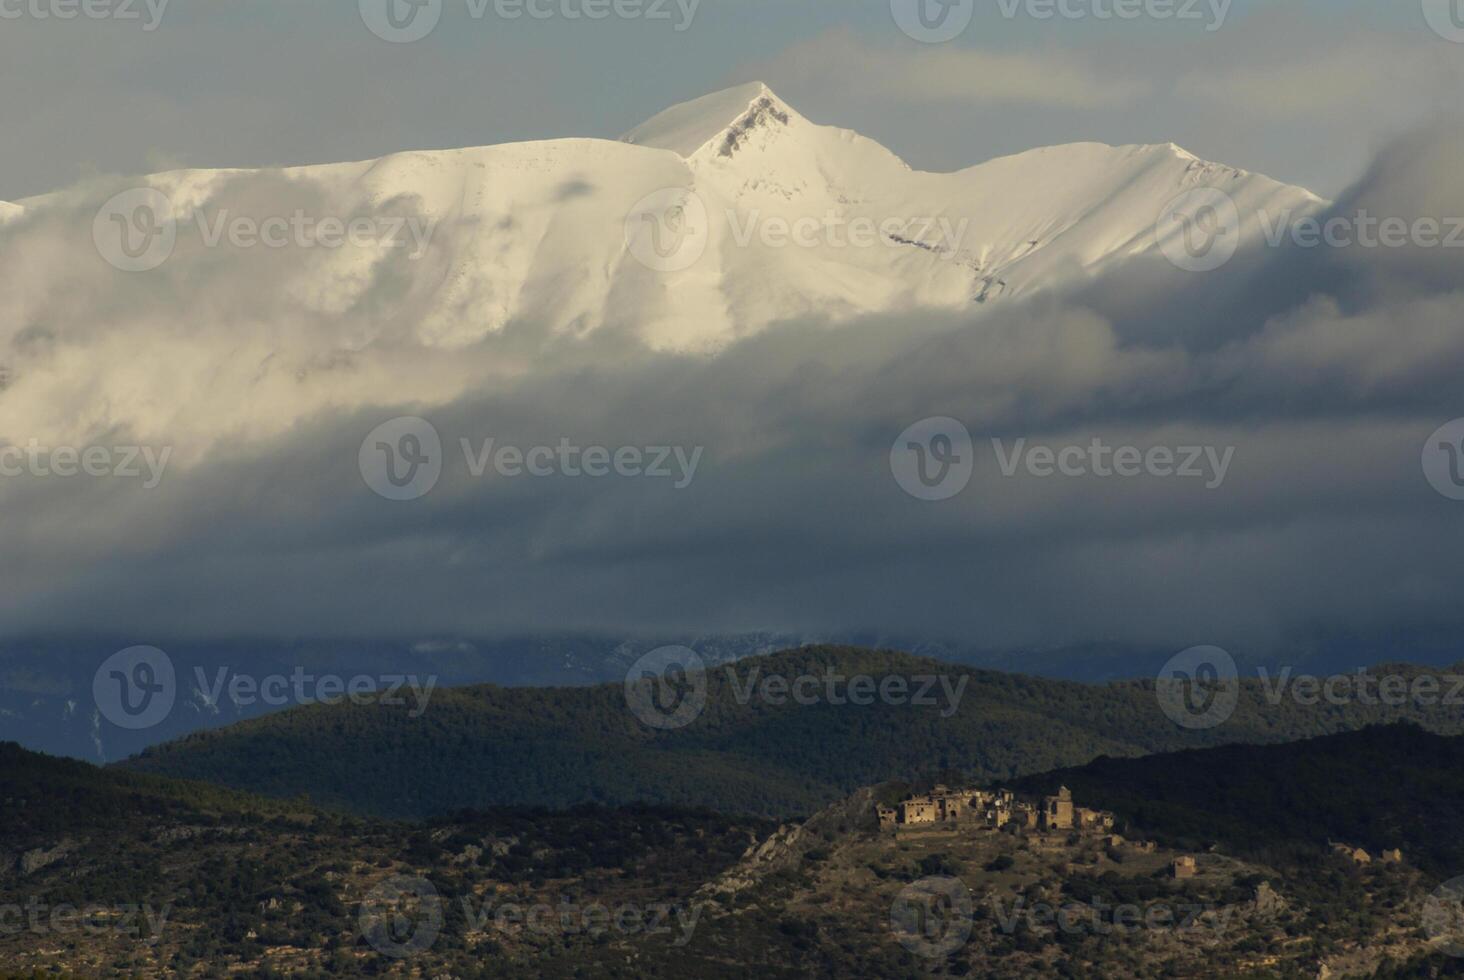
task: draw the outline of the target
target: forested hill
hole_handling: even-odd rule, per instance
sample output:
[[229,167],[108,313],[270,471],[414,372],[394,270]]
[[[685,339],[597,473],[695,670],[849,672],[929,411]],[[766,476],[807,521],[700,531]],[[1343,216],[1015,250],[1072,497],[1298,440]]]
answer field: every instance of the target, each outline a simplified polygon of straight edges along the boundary
[[[1237,742],[1279,742],[1399,720],[1413,720],[1446,734],[1464,730],[1458,707],[1392,708],[1376,704],[1306,706],[1288,697],[1272,705],[1256,680],[1245,682],[1234,717],[1212,730],[1181,729],[1160,710],[1152,680],[1089,685],[973,669],[886,651],[839,647],[808,647],[710,669],[707,675],[705,709],[684,727],[664,731],[647,725],[628,708],[624,686],[525,689],[482,686],[435,691],[425,711],[404,705],[314,705],[183,738],[120,764],[131,769],[206,780],[275,797],[298,797],[371,815],[421,817],[468,807],[642,802],[705,806],[725,812],[780,816],[809,813],[862,785],[956,773],[970,779],[996,779],[1078,765],[1102,755],[1119,757]],[[847,684],[826,696],[828,677],[907,678],[904,698],[849,704]],[[760,685],[769,678],[815,677],[815,703],[797,703],[789,693],[766,698]],[[930,703],[910,703],[922,689]]]

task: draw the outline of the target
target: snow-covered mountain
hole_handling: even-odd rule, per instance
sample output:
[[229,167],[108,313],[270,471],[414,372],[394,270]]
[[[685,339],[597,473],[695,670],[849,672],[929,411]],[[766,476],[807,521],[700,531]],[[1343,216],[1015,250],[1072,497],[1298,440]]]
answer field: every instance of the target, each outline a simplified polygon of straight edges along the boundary
[[[1254,174],[1202,161],[1173,145],[1113,147],[1088,143],[1034,150],[947,174],[916,172],[882,146],[851,131],[811,123],[759,82],[673,106],[620,140],[564,139],[455,150],[399,153],[373,161],[285,169],[285,180],[316,183],[339,208],[365,211],[407,208],[435,226],[429,257],[410,266],[415,341],[432,346],[462,347],[520,321],[570,335],[605,328],[630,332],[658,349],[713,350],[781,319],[803,315],[831,318],[925,306],[960,309],[1100,276],[1155,248],[1155,220],[1166,204],[1187,187],[1216,186],[1234,197],[1252,235],[1260,209],[1304,211],[1321,203],[1310,193]],[[216,206],[219,192],[252,172],[188,170],[154,175],[145,181],[170,197],[180,217]],[[345,309],[368,291],[379,249],[341,249],[318,299]],[[44,208],[52,197],[23,202],[27,209]]]
[[[128,181],[100,179],[0,209],[0,440],[78,443],[118,429],[175,447],[174,465],[184,467],[224,441],[275,437],[320,412],[415,404],[427,409],[577,357],[578,337],[665,351],[711,353],[788,318],[816,318],[834,325],[861,314],[937,309],[980,314],[1041,290],[1063,290],[1144,261],[1163,265],[1156,242],[1156,218],[1186,188],[1217,186],[1236,199],[1246,237],[1259,239],[1261,209],[1307,211],[1323,204],[1305,190],[1200,160],[1171,145],[1113,147],[1091,143],[1040,149],[947,174],[915,171],[882,146],[853,132],[811,123],[762,84],[723,91],[667,110],[617,140],[564,139],[455,150],[399,153],[371,161],[270,170],[181,170]],[[375,234],[336,248],[268,248],[222,234],[236,218],[262,222],[298,215],[375,222]],[[130,236],[148,225],[136,212],[114,213],[114,202],[154,191],[166,198],[177,234],[165,259],[144,271],[120,271],[107,262],[121,224]]]

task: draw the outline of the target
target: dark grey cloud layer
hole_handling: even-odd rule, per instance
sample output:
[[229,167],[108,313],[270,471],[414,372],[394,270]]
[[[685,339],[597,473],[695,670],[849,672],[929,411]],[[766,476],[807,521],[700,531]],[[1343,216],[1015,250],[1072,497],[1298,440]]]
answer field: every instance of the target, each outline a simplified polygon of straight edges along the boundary
[[[122,479],[1,481],[0,632],[130,631],[136,635],[439,635],[547,630],[885,632],[995,646],[1112,640],[1145,644],[1242,643],[1258,649],[1301,633],[1457,627],[1464,580],[1464,506],[1432,490],[1419,462],[1428,435],[1464,410],[1464,250],[1270,247],[1209,274],[1179,274],[1161,262],[1082,293],[967,315],[876,317],[841,326],[788,322],[710,358],[650,353],[611,333],[551,341],[526,323],[466,350],[429,349],[411,339],[411,302],[387,258],[359,303],[334,312],[298,292],[318,261],[253,255],[223,267],[213,254],[179,255],[149,288],[117,293],[118,275],[82,260],[52,290],[25,293],[21,256],[90,235],[81,201],[72,218],[30,222],[0,233],[0,279],[10,290],[0,358],[15,378],[6,396],[41,389],[64,404],[31,422],[88,431],[92,441],[175,443],[178,460],[155,490]],[[1234,447],[1233,463],[1217,489],[1195,479],[1003,476],[991,439],[1034,443]],[[1333,212],[1464,219],[1461,130],[1452,127],[1390,146]],[[472,477],[457,444],[492,437],[505,444],[705,448],[690,486],[648,478]],[[424,414],[443,436],[448,461],[436,489],[418,501],[388,502],[368,489],[357,467],[362,438],[393,415]],[[934,504],[907,496],[890,475],[890,445],[909,424],[933,415],[961,419],[976,440],[975,474],[962,494]],[[101,409],[81,374],[111,378]],[[274,186],[233,188],[239,206]],[[126,365],[98,354],[131,350]]]

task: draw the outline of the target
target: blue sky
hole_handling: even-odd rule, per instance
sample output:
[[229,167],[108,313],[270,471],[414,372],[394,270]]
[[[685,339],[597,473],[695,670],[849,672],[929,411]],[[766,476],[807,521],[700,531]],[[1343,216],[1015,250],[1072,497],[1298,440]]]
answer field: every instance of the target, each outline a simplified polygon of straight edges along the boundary
[[[1369,4],[1355,0],[1234,0],[1215,31],[1203,0],[1193,20],[1034,19],[1025,9],[1004,17],[1000,0],[979,0],[970,28],[946,44],[918,44],[896,29],[890,0],[702,0],[685,31],[672,1],[672,20],[468,17],[466,0],[447,0],[437,30],[414,44],[388,44],[367,31],[355,0],[171,0],[154,31],[137,22],[38,19],[31,11],[56,0],[3,0],[0,24],[0,129],[0,200],[44,192],[92,173],[131,173],[177,166],[258,166],[367,158],[398,150],[574,135],[613,137],[666,106],[736,82],[762,78],[809,118],[864,131],[923,169],[954,169],[1033,146],[1081,140],[1180,143],[1197,154],[1335,194],[1357,175],[1382,141],[1450,109],[1464,80],[1464,48],[1429,31],[1421,0]],[[1113,0],[1071,0],[1085,10]],[[577,9],[585,0],[551,0]]]

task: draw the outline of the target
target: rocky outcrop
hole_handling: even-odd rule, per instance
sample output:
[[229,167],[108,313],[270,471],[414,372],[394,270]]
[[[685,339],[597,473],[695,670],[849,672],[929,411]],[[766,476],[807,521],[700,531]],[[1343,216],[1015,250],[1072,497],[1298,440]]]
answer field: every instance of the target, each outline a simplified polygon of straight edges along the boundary
[[20,857],[20,871],[22,875],[28,875],[60,861],[69,855],[74,847],[74,842],[67,840],[63,840],[50,848],[36,848],[22,853]]
[[1272,918],[1289,908],[1286,899],[1273,889],[1269,882],[1263,881],[1256,887],[1253,902],[1253,915],[1260,920]]
[[771,874],[798,867],[811,851],[852,833],[878,831],[875,809],[876,787],[866,787],[857,791],[849,797],[824,809],[800,824],[784,824],[765,840],[753,843],[735,866],[699,889],[698,895],[713,905],[754,887]]

